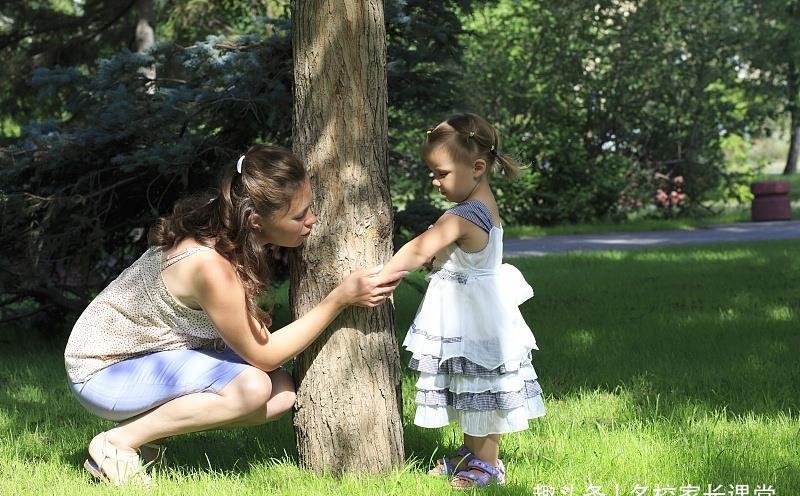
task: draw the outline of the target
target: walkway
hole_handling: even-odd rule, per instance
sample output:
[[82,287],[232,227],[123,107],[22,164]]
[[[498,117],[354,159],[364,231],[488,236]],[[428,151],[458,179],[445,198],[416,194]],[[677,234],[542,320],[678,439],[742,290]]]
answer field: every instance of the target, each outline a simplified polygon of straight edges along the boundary
[[680,244],[731,242],[741,242],[763,240],[779,240],[800,238],[800,221],[776,221],[772,222],[753,222],[713,225],[692,230],[650,231],[642,232],[559,235],[530,238],[508,238],[504,240],[504,255],[509,257],[520,256],[538,256],[554,253],[581,250],[621,250]]

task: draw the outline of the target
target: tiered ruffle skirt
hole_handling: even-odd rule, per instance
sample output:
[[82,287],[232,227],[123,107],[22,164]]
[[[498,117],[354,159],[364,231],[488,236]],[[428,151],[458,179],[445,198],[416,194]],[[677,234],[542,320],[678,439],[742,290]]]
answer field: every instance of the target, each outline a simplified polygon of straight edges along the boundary
[[537,375],[533,367],[531,350],[538,349],[532,333],[519,312],[518,305],[533,295],[533,291],[516,268],[504,263],[496,273],[477,275],[442,269],[432,274],[427,292],[403,344],[413,354],[408,367],[419,372],[417,384],[415,425],[436,429],[456,421],[464,433],[477,437],[527,430],[529,420],[546,414]]

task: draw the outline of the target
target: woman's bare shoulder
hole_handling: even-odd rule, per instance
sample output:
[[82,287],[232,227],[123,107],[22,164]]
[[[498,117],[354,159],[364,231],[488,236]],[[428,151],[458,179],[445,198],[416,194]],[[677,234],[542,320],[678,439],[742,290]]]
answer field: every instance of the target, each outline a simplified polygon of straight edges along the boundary
[[[163,269],[162,276],[168,289],[177,297],[195,309],[203,296],[211,294],[218,295],[228,293],[237,289],[241,286],[236,270],[229,260],[220,254],[212,247],[191,238],[187,238],[164,250],[163,260],[167,262],[171,259],[176,261]],[[189,256],[182,256],[189,251],[193,252]]]

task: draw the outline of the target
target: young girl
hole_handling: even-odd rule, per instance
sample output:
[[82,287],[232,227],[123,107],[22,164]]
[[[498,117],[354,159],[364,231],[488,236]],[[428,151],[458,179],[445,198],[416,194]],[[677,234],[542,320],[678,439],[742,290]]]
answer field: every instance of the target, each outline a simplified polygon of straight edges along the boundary
[[533,335],[521,316],[518,305],[533,296],[533,291],[516,268],[502,262],[502,226],[489,180],[492,167],[498,162],[508,177],[516,174],[519,165],[500,151],[500,137],[497,131],[481,117],[469,113],[451,116],[428,133],[421,152],[433,175],[432,183],[448,200],[458,204],[445,212],[429,230],[404,245],[383,269],[386,274],[418,268],[434,257],[427,291],[403,345],[413,353],[409,366],[421,373],[417,385],[415,425],[436,429],[457,420],[464,434],[464,443],[454,457],[439,459],[431,474],[453,477],[452,486],[459,489],[505,483],[505,470],[499,455],[499,435],[528,429],[528,420],[546,414],[537,377],[531,363],[531,350],[537,348]]

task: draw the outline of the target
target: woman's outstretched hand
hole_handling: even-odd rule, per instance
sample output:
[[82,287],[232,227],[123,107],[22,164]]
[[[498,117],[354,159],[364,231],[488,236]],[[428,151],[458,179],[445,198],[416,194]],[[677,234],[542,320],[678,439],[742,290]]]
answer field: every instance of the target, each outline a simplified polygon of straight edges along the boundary
[[385,302],[402,280],[406,272],[402,271],[378,276],[383,266],[379,266],[369,269],[363,269],[353,272],[347,276],[337,289],[340,291],[341,296],[346,304],[367,307],[375,307]]

